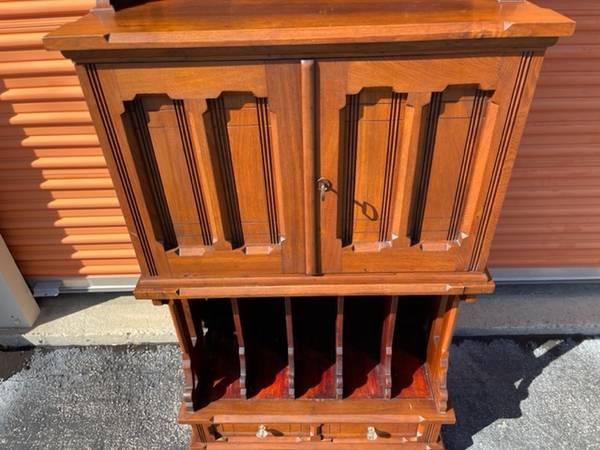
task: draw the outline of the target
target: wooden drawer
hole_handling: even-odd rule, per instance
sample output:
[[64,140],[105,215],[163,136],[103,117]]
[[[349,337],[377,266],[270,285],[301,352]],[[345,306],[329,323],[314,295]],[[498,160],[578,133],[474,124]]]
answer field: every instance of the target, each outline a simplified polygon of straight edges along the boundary
[[[443,449],[439,440],[440,425],[431,423],[418,424],[410,423],[382,423],[370,425],[366,423],[340,424],[225,424],[207,426],[197,425],[197,430],[205,430],[195,434],[191,450],[224,448],[250,450],[256,449],[291,450],[307,448],[314,449],[325,449],[350,450],[367,448],[371,450],[405,449],[405,450]],[[211,437],[205,441],[199,435],[207,437],[207,433]]]
[[418,437],[418,425],[410,423],[381,423],[377,424],[355,423],[331,424],[245,424],[219,424],[208,427],[209,432],[217,442],[245,443],[260,442],[266,444],[273,443],[331,442],[360,443],[374,442],[402,444],[400,443],[416,442]]
[[287,443],[298,443],[310,441],[312,435],[316,436],[317,440],[321,440],[319,427],[306,424],[254,424],[243,423],[239,424],[217,424],[208,427],[209,432],[217,442],[240,443],[259,443],[266,446]]
[[390,423],[370,424],[362,423],[360,424],[325,424],[322,428],[322,435],[324,440],[346,440],[369,441],[385,441],[389,440],[400,441],[406,441],[410,438],[417,438],[417,425],[408,423]]
[[308,435],[308,426],[301,424],[245,424],[220,424],[212,426],[212,430],[216,438],[228,439],[235,438],[234,440],[238,440],[238,438],[250,438],[251,440],[258,439],[262,441],[271,440],[275,438],[281,438],[300,437],[305,431]]

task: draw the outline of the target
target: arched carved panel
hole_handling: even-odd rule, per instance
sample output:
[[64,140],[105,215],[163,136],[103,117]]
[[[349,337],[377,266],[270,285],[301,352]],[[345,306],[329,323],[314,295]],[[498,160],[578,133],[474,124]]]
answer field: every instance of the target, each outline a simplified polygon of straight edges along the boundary
[[395,93],[389,88],[367,88],[356,94],[347,96],[347,103],[341,112],[339,171],[338,175],[339,185],[338,233],[343,246],[354,245],[356,248],[374,243],[390,241],[392,232],[391,227],[393,200],[393,195],[395,188],[400,137],[406,102],[406,94]]
[[412,244],[447,241],[449,245],[461,237],[459,227],[464,210],[468,186],[477,143],[484,117],[485,103],[490,96],[490,92],[480,90],[477,86],[466,86],[451,86],[444,91],[433,93],[429,104],[423,110],[423,120],[415,178],[409,235]]
[[[223,237],[229,244],[225,250],[243,249],[246,254],[269,254],[281,241],[273,148],[273,122],[266,98],[256,97],[250,93],[225,92],[218,97],[206,100],[204,109],[198,108],[196,100],[174,100],[165,95],[141,95],[125,103],[124,120],[140,175],[146,185],[147,202],[152,212],[154,233],[167,251],[175,248],[180,256],[200,256],[211,249],[218,238],[218,231],[222,229]],[[218,215],[212,210],[205,192],[206,180],[202,180],[201,172],[211,171],[215,186]],[[201,114],[204,127],[198,128],[189,123],[185,104],[192,104],[192,114]],[[208,160],[198,161],[198,152],[194,145],[206,145]],[[211,229],[217,217],[221,220],[216,230]],[[204,139],[198,139],[193,133],[204,132]]]
[[[408,93],[398,93],[387,87],[368,87],[353,95],[346,95],[346,105],[340,110],[340,146],[338,162],[338,235],[343,247],[350,247],[356,252],[378,251],[396,246],[393,241],[404,236],[408,245],[419,246],[424,250],[445,250],[463,237],[462,221],[472,169],[487,103],[492,91],[483,91],[475,85],[448,86],[443,92],[432,92],[426,105],[421,105],[415,113],[420,115],[418,130],[405,122],[407,106],[411,107]],[[406,173],[406,168],[401,167],[402,161],[406,164],[412,158],[414,162],[413,172],[406,175],[413,181],[406,185],[398,173]],[[416,146],[402,149],[402,140],[411,141],[410,133],[417,133]],[[410,207],[404,211],[395,199],[409,195]],[[393,229],[396,223],[407,223],[407,229]],[[408,216],[403,221],[395,217],[404,214]],[[402,157],[401,151],[416,153]]]
[[125,104],[124,120],[126,124],[130,121],[136,138],[131,145],[141,178],[148,183],[147,201],[153,214],[153,227],[158,239],[163,241],[166,250],[177,248],[180,255],[200,252],[205,247],[211,246],[213,241],[206,205],[205,196],[200,184],[196,158],[183,100],[173,100],[165,95],[142,95]]
[[238,93],[226,92],[217,98],[207,100],[207,110],[204,115],[204,120],[208,144],[216,177],[217,189],[221,194],[219,198],[226,236],[234,248],[243,247],[247,253],[267,253],[281,242],[276,185],[276,177],[273,159],[274,125],[266,98],[256,97],[250,93]]

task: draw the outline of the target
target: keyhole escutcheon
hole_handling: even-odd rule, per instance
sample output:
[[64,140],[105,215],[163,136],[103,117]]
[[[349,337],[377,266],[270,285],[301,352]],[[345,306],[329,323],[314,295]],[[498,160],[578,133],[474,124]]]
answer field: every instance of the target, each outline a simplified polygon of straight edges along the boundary
[[332,182],[327,179],[323,177],[321,177],[317,179],[317,188],[320,193],[320,200],[324,202],[324,197],[326,192],[332,189]]

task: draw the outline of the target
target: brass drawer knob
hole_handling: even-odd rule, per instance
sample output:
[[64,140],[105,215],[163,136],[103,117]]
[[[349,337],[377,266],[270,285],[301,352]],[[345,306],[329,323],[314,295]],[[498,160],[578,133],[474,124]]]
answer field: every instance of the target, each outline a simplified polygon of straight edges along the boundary
[[263,439],[267,437],[268,435],[269,434],[267,429],[266,426],[261,424],[261,426],[260,424],[256,433],[256,437],[260,439]]
[[366,434],[367,440],[372,441],[376,440],[378,437],[375,427],[371,426],[370,425],[367,429],[367,436]]

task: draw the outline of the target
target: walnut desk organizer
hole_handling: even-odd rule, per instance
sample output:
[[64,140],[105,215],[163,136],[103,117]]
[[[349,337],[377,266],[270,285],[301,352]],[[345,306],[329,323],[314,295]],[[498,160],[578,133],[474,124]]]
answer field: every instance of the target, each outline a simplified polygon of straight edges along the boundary
[[446,387],[449,348],[459,303],[494,289],[485,267],[490,245],[546,48],[574,31],[573,21],[525,1],[471,0],[311,0],[284,2],[277,0],[140,0],[117,2],[102,1],[89,15],[48,35],[44,44],[74,60],[127,221],[142,273],[135,295],[169,304],[181,347],[186,386],[178,421],[193,426],[192,449],[441,449],[440,427],[455,422]]

